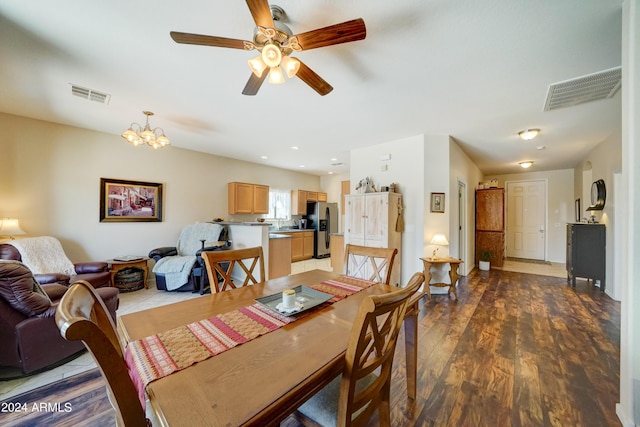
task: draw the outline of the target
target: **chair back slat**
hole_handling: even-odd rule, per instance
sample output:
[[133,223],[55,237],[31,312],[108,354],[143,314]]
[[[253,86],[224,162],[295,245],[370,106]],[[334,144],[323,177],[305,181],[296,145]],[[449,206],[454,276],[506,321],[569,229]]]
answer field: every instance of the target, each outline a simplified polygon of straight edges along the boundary
[[[266,279],[262,246],[233,250],[213,251],[207,251],[200,253],[205,263],[211,287],[211,292],[215,293],[237,288],[237,286],[232,277],[232,274],[236,266],[246,275],[241,286],[246,286],[250,284],[260,283]],[[259,279],[255,276],[259,271]]]
[[146,426],[151,425],[145,416],[145,410],[141,406],[137,391],[130,378],[123,354],[123,350],[113,321],[101,298],[97,294],[91,284],[85,281],[79,281],[72,284],[59,303],[55,316],[56,322],[62,336],[68,340],[81,340],[90,352],[99,368],[106,382],[109,399],[117,414],[118,425],[125,426]]
[[[404,319],[409,299],[416,293],[425,279],[423,273],[415,273],[406,286],[395,292],[367,297],[361,304],[355,319],[345,355],[345,365],[342,376],[338,409],[338,426],[366,426],[375,411],[379,410],[380,425],[390,425],[390,389],[392,366],[395,348],[400,328]],[[364,387],[358,385],[358,381],[369,377],[374,372],[378,375],[372,383]]]
[[345,249],[344,274],[350,276],[378,282],[386,284],[390,284],[391,276],[395,258],[398,252],[397,248],[377,248],[346,244]]

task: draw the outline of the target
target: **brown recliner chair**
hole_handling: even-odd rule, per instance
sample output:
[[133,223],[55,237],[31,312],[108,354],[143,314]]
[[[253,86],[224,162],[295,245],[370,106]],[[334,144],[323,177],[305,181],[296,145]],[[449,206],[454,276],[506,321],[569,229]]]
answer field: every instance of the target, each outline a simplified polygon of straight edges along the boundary
[[[22,262],[0,260],[0,378],[4,379],[15,378],[33,374],[52,368],[71,360],[84,352],[85,348],[81,341],[66,341],[61,335],[55,322],[55,314],[59,300],[68,288],[58,283],[40,285],[30,270]],[[117,309],[119,302],[118,289],[106,287],[96,290],[105,303],[115,322]]]
[[[106,262],[87,262],[74,264],[76,274],[66,274],[54,272],[34,272],[34,276],[40,284],[59,283],[68,286],[72,283],[79,280],[86,280],[95,288],[111,286],[111,276]],[[21,254],[17,247],[9,243],[2,243],[0,246],[0,259],[8,260],[23,261]],[[20,239],[22,240],[55,239],[46,236],[26,239]],[[62,252],[62,248],[56,240],[57,245]]]

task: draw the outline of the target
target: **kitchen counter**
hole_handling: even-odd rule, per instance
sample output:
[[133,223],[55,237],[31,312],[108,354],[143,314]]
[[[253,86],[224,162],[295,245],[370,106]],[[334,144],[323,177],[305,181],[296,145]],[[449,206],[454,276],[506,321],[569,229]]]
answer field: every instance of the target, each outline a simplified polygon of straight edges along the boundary
[[312,232],[316,230],[312,229],[301,229],[295,228],[297,229],[280,228],[282,229],[278,229],[270,230],[270,233],[276,233],[274,234],[281,233],[286,233],[305,232]]

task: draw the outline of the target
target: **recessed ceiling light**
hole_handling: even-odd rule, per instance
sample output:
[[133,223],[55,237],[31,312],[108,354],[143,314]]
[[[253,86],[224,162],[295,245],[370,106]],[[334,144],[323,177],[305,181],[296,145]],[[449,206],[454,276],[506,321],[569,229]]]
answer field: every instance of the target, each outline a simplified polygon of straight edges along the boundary
[[264,155],[259,158],[263,159],[268,159],[268,156]]
[[334,157],[334,158],[329,159],[333,162],[336,162],[338,159]]
[[333,174],[333,171],[329,171],[328,173],[329,175]]
[[299,147],[297,146],[291,146],[290,148],[293,150],[299,150]]
[[537,146],[536,149],[539,150],[544,150],[546,147],[542,145],[541,146]]
[[304,168],[306,166],[302,165],[299,165],[300,168]]
[[541,132],[540,129],[529,129],[518,132],[518,135],[524,140],[531,140],[538,136],[539,133]]
[[532,161],[522,161],[524,162],[519,162],[519,164],[521,167],[526,169],[532,166],[534,162]]

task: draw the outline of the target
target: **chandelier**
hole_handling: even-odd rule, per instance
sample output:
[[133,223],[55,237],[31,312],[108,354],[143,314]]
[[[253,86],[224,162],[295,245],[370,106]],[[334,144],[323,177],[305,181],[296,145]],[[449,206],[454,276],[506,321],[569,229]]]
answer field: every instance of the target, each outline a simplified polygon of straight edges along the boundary
[[169,140],[165,135],[163,129],[158,127],[153,129],[150,128],[149,121],[150,116],[154,115],[154,113],[149,111],[142,111],[146,116],[146,123],[143,129],[138,123],[132,123],[129,128],[121,134],[122,137],[135,146],[141,145],[145,143],[149,146],[155,149],[162,148],[170,144]]

